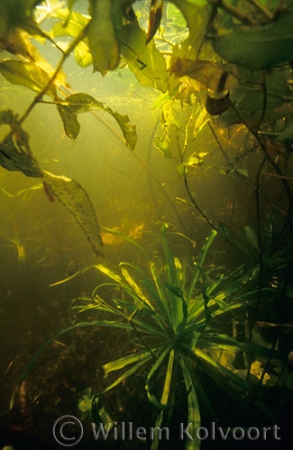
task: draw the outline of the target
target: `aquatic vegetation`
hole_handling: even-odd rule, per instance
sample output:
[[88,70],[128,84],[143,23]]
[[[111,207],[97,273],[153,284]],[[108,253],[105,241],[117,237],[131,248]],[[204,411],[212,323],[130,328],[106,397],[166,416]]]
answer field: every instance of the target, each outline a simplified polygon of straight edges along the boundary
[[[178,159],[178,170],[182,177],[189,197],[194,207],[214,229],[218,229],[194,196],[190,184],[190,174],[207,160],[209,152],[194,150],[194,142],[203,132],[212,134],[225,160],[225,165],[218,168],[221,172],[241,180],[254,191],[258,210],[260,210],[259,186],[261,175],[276,177],[288,198],[284,211],[287,217],[286,229],[292,216],[292,199],[285,159],[290,151],[292,129],[291,122],[291,74],[289,64],[292,55],[290,30],[292,7],[284,5],[281,9],[255,2],[246,6],[239,1],[234,8],[222,1],[216,5],[209,1],[172,0],[171,4],[155,1],[144,3],[145,13],[136,11],[134,0],[121,0],[113,3],[109,0],[88,1],[88,11],[75,11],[76,3],[69,1],[62,4],[53,0],[40,7],[40,2],[14,0],[13,7],[4,3],[0,6],[2,19],[0,26],[1,46],[11,55],[0,60],[0,72],[10,83],[19,85],[36,93],[35,97],[21,116],[10,110],[1,111],[0,125],[8,125],[10,130],[1,143],[0,165],[10,171],[20,171],[29,177],[36,177],[42,180],[48,200],[57,199],[72,213],[86,235],[95,253],[103,256],[102,242],[95,211],[85,190],[73,180],[45,172],[40,166],[29,143],[29,137],[24,128],[24,124],[33,109],[41,103],[57,109],[67,137],[75,140],[80,132],[79,113],[102,111],[113,117],[120,128],[126,146],[134,152],[137,140],[136,129],[127,116],[116,112],[89,94],[70,91],[63,68],[68,58],[73,55],[77,64],[83,68],[92,65],[93,70],[104,74],[115,69],[125,61],[141,85],[156,89],[163,96],[155,103],[160,107],[163,132],[156,137],[156,145],[164,154]],[[254,183],[250,178],[246,168],[239,158],[232,158],[225,149],[230,137],[224,143],[221,137],[224,127],[236,125],[235,136],[244,127],[245,135],[250,135],[254,148],[262,152],[264,160],[260,159],[258,175]],[[34,43],[33,39],[52,44],[56,53],[60,55],[58,63],[54,69]],[[270,148],[280,146],[278,160],[271,156]],[[186,24],[189,30],[178,39],[178,34]],[[67,45],[57,39],[68,37]],[[179,147],[174,153],[174,142],[179,142]],[[264,76],[261,71],[265,69],[271,70]],[[225,65],[219,61],[219,56],[225,60]],[[180,103],[181,112],[175,111]],[[242,153],[249,150],[246,145]],[[271,33],[275,39],[271,42]]]
[[[125,356],[120,348],[116,349],[112,360],[104,365],[105,374],[112,378],[108,386],[99,392],[88,388],[79,400],[78,409],[83,418],[110,423],[111,419],[102,403],[103,396],[129,382],[129,378],[137,374],[144,379],[145,395],[156,414],[154,423],[157,428],[168,422],[178,407],[186,411],[184,419],[199,427],[203,410],[213,417],[214,407],[205,379],[210,380],[223,392],[237,396],[241,402],[261,402],[259,392],[279,383],[290,347],[283,335],[291,326],[288,316],[292,316],[292,244],[293,240],[292,161],[292,4],[276,5],[263,2],[234,2],[203,0],[138,1],[128,0],[51,1],[15,0],[0,4],[0,42],[1,46],[0,75],[9,83],[32,94],[25,108],[20,112],[13,106],[0,111],[0,165],[5,170],[38,179],[39,183],[28,191],[21,189],[15,196],[23,199],[22,208],[26,209],[25,200],[33,190],[43,190],[45,200],[60,202],[74,217],[86,236],[96,256],[104,256],[103,241],[115,251],[115,246],[125,241],[146,257],[146,249],[138,243],[147,227],[144,217],[132,217],[127,227],[120,226],[120,196],[116,194],[114,231],[100,226],[93,203],[84,187],[72,177],[46,171],[38,157],[34,139],[28,133],[31,111],[41,110],[46,124],[53,110],[68,142],[81,138],[81,114],[89,113],[99,120],[99,113],[106,117],[106,128],[128,148],[126,155],[140,162],[140,167],[158,187],[151,204],[156,206],[160,221],[172,222],[175,216],[178,233],[190,243],[190,255],[174,255],[166,224],[162,226],[158,252],[149,256],[147,265],[134,263],[131,258],[122,258],[118,268],[94,263],[73,274],[69,269],[53,287],[73,279],[91,269],[109,281],[100,284],[91,295],[75,299],[72,310],[77,314],[75,321],[48,340],[35,355],[24,372],[22,379],[27,376],[38,357],[56,338],[73,330],[106,328],[123,331],[129,340],[129,353]],[[118,79],[125,67],[134,75],[138,83],[152,90],[156,122],[149,136],[148,156],[144,160],[137,151],[137,128],[126,114],[121,114],[100,100],[99,95],[72,91],[65,70],[67,62],[83,70],[90,67],[104,77],[113,70]],[[25,246],[15,233],[7,241],[19,264],[32,274],[44,263],[44,256],[36,252],[33,259],[27,258]],[[155,146],[166,159],[160,160],[166,177],[157,176],[150,166]],[[182,189],[156,202],[157,190],[166,195],[164,185],[167,178],[171,185],[176,178]],[[213,252],[214,266],[206,263],[216,236],[219,247]],[[85,145],[77,161],[91,159]],[[209,229],[210,233],[199,254],[194,242],[202,242]],[[119,163],[115,162],[107,171],[117,175]],[[187,442],[187,448],[199,448],[200,441]],[[44,43],[48,43],[53,54],[48,56]],[[157,436],[151,447],[157,448],[159,444]],[[79,320],[85,314],[95,318]],[[102,196],[97,183],[96,197]],[[1,189],[10,198],[9,189]],[[261,333],[273,333],[267,339]],[[95,143],[102,141],[98,132]],[[277,356],[284,361],[275,363]]]
[[[157,412],[154,426],[160,428],[178,405],[186,404],[187,411],[186,420],[195,427],[199,427],[201,423],[201,407],[213,412],[214,406],[202,381],[208,377],[229,395],[238,396],[243,401],[253,393],[255,385],[246,380],[242,373],[248,374],[249,366],[243,367],[242,371],[236,369],[233,364],[236,354],[257,354],[264,358],[280,356],[279,352],[245,341],[238,340],[231,332],[224,333],[218,331],[219,324],[224,316],[230,323],[231,330],[235,312],[244,305],[243,298],[249,276],[240,268],[229,274],[218,274],[214,277],[206,265],[206,258],[217,234],[214,230],[208,237],[196,261],[191,263],[190,267],[173,254],[167,239],[167,227],[164,223],[161,227],[161,241],[163,249],[163,260],[150,260],[147,271],[130,263],[120,263],[118,271],[114,271],[101,264],[92,266],[111,280],[96,287],[91,297],[83,297],[75,299],[72,309],[80,314],[90,313],[96,315],[96,319],[88,322],[78,320],[75,324],[64,329],[44,344],[34,357],[23,375],[23,379],[27,376],[40,354],[52,342],[64,333],[86,327],[104,327],[125,331],[133,348],[129,354],[107,363],[103,367],[106,376],[118,372],[117,377],[103,391],[93,393],[89,387],[78,401],[78,408],[84,418],[89,414],[99,422],[110,422],[109,416],[99,402],[105,394],[123,384],[132,376],[141,372],[145,374],[144,382],[146,397]],[[114,293],[112,299],[105,299],[99,292],[110,285]],[[186,449],[199,449],[200,440],[196,439],[186,443]],[[256,373],[256,380],[261,378],[258,361],[251,368],[252,374]],[[159,448],[159,439],[157,434],[152,444],[152,450]]]

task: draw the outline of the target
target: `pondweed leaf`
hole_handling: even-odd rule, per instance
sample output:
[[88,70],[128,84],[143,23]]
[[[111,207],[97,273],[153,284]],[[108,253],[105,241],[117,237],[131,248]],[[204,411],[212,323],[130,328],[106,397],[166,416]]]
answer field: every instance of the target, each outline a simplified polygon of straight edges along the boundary
[[43,175],[44,181],[51,194],[61,202],[71,213],[84,232],[89,242],[97,256],[103,256],[103,246],[100,234],[100,230],[96,214],[89,197],[87,193],[79,183],[69,178],[62,176],[57,176],[46,171],[43,171]]
[[73,111],[71,107],[66,106],[62,105],[57,105],[57,108],[63,123],[64,130],[67,136],[73,139],[77,138],[80,131],[80,125],[78,121],[77,114]]
[[[34,91],[40,92],[48,83],[50,79],[49,74],[36,64],[32,62],[19,61],[13,60],[6,60],[1,62],[0,63],[0,73],[11,83],[21,85],[26,87]],[[47,92],[54,100],[56,97],[56,90],[54,85],[51,85],[47,91]]]
[[75,139],[78,135],[80,130],[80,126],[77,118],[77,114],[97,110],[106,112],[112,116],[119,126],[124,136],[126,145],[132,150],[134,151],[137,140],[136,127],[130,123],[129,117],[126,115],[119,114],[103,104],[90,95],[83,93],[75,93],[70,95],[63,100],[59,100],[57,107],[63,123],[65,132],[68,137]]
[[154,88],[162,92],[166,92],[168,88],[167,82],[169,75],[167,70],[166,61],[163,55],[158,50],[152,40],[147,46],[146,43],[146,34],[139,26],[137,20],[133,18],[133,20],[126,26],[122,30],[122,41],[121,52],[125,58],[128,64],[130,69],[135,75],[141,85]]
[[212,37],[213,45],[214,50],[223,58],[228,62],[237,64],[242,67],[253,70],[258,70],[271,69],[279,64],[291,61],[293,58],[293,31],[292,27],[293,19],[293,10],[285,10],[275,19],[269,24],[257,27],[245,29],[236,29],[229,34]]
[[9,171],[22,171],[26,176],[33,177],[41,177],[42,175],[41,170],[31,151],[29,143],[29,135],[22,128],[17,115],[12,111],[8,109],[0,112],[0,125],[9,125],[11,132],[0,143],[0,165]]
[[110,0],[96,0],[95,2],[91,2],[92,8],[92,18],[89,27],[89,45],[93,59],[94,71],[98,71],[104,73],[109,70],[112,70],[116,68],[119,62],[120,54],[119,45],[115,33],[114,27],[112,22],[113,18],[111,9],[112,7]]

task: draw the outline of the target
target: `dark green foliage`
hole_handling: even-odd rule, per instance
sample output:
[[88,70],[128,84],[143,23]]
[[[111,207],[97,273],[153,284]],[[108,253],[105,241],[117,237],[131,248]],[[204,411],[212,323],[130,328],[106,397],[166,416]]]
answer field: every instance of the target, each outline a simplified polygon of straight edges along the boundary
[[281,63],[290,62],[293,58],[293,43],[292,28],[293,12],[290,10],[286,10],[280,14],[269,24],[257,27],[252,27],[248,29],[237,29],[228,34],[212,38],[214,49],[222,58],[229,62],[251,70],[258,70],[271,69]]

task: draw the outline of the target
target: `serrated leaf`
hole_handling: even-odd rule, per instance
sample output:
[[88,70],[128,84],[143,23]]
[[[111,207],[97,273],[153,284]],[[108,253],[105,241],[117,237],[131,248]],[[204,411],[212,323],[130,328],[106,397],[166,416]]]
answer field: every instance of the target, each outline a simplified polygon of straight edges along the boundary
[[62,176],[57,176],[46,171],[43,172],[44,181],[49,189],[51,194],[61,202],[71,213],[84,232],[89,242],[97,256],[103,256],[103,243],[100,234],[100,230],[95,211],[93,207],[90,199],[87,193],[79,183],[69,178]]
[[106,112],[112,116],[118,124],[122,132],[126,142],[126,145],[132,150],[134,150],[137,141],[136,126],[131,124],[127,115],[120,114],[114,111],[88,94],[82,93],[77,93],[69,96],[64,100],[58,104],[58,110],[61,116],[67,136],[72,138],[76,138],[79,132],[79,125],[76,114],[88,112],[94,110],[100,110]]
[[214,50],[223,58],[228,62],[237,64],[242,67],[253,70],[259,70],[270,69],[281,63],[288,62],[293,59],[293,33],[292,29],[293,15],[293,11],[286,10],[270,23],[266,25],[248,29],[237,29],[229,34],[212,38]]
[[[40,92],[48,83],[50,79],[49,75],[40,67],[32,62],[27,62],[12,60],[7,60],[0,62],[0,72],[10,83],[24,86],[34,91]],[[56,97],[56,90],[53,84],[47,91],[54,100]]]

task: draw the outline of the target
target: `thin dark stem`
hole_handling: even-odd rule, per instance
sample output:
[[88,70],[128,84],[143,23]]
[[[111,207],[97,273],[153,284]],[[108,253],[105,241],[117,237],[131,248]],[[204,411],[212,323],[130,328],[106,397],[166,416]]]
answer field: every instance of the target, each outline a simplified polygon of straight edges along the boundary
[[187,175],[187,170],[186,166],[184,166],[183,175],[184,184],[189,197],[193,205],[201,215],[211,227],[213,229],[216,231],[217,231],[217,229],[213,223],[211,221],[206,215],[196,202],[191,192],[188,184]]

